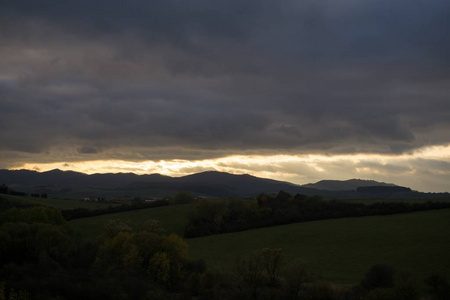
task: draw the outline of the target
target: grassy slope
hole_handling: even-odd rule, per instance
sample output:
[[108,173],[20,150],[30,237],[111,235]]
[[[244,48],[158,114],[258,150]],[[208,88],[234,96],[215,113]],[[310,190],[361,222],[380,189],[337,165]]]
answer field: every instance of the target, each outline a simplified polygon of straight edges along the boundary
[[68,200],[47,198],[26,197],[18,196],[0,194],[0,199],[5,199],[13,201],[17,201],[30,204],[47,206],[62,210],[80,208],[94,209],[101,208],[107,208],[110,204],[104,203],[88,202],[72,200]]
[[190,205],[174,205],[159,207],[138,210],[112,214],[103,215],[94,217],[73,220],[67,223],[73,230],[81,235],[83,239],[90,240],[94,239],[102,234],[104,226],[108,220],[115,219],[136,222],[144,222],[151,219],[160,221],[162,225],[168,233],[176,233],[182,236],[186,222],[186,218]]
[[[93,198],[100,197],[104,197],[109,199],[114,198],[119,198],[148,197],[152,196],[161,197],[169,196],[174,194],[174,190],[156,189],[120,189],[106,188],[84,187],[74,187],[70,188],[70,190],[66,192],[59,187],[54,188],[48,187],[45,191],[50,195],[57,198],[61,198],[80,199],[87,197]],[[25,189],[21,188],[24,192],[31,193],[35,192],[35,188]]]
[[[288,259],[299,258],[308,262],[313,270],[318,272],[328,280],[338,283],[354,283],[360,280],[365,272],[374,264],[383,263],[402,268],[410,268],[423,278],[433,273],[442,273],[450,278],[450,261],[447,256],[450,251],[450,209],[395,215],[339,219],[293,224],[186,240],[190,246],[190,256],[194,259],[204,258],[209,267],[225,270],[232,270],[236,257],[245,256],[264,247],[281,248]],[[167,231],[182,234],[190,204],[169,206],[107,215],[70,221],[68,225],[81,235],[83,239],[94,239],[102,233],[104,224],[111,219],[119,219],[140,222],[150,219],[159,220]]]
[[389,264],[401,268],[410,268],[423,278],[433,273],[440,273],[450,276],[450,262],[448,254],[450,253],[450,209],[396,215],[341,219],[293,224],[193,239],[188,240],[191,257],[196,259],[203,258],[209,266],[213,266],[223,270],[231,270],[237,256],[245,256],[253,251],[265,247],[282,248],[284,254],[288,259],[299,258],[308,262],[313,270],[317,270],[325,279],[338,283],[354,283],[360,280],[365,272],[373,265],[379,263]]
[[444,202],[448,202],[450,200],[448,199],[397,199],[345,199],[343,200],[339,200],[341,201],[349,203],[360,203],[368,205],[376,203],[408,203],[412,204],[417,203],[424,203],[429,201],[440,202],[440,201]]

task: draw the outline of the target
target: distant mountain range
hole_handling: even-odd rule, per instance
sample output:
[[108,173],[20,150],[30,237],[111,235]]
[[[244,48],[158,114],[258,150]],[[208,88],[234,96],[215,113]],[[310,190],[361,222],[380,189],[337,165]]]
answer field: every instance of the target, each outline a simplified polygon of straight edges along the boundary
[[316,183],[313,183],[302,185],[304,187],[313,188],[323,190],[332,191],[355,190],[359,187],[380,186],[396,186],[395,184],[389,183],[379,182],[372,180],[351,179],[346,181],[332,180],[322,180]]
[[190,191],[198,195],[212,197],[254,197],[260,193],[276,193],[282,190],[292,194],[319,195],[327,199],[366,198],[400,198],[404,199],[425,198],[449,198],[449,193],[422,193],[414,191],[406,187],[400,187],[390,183],[386,183],[369,180],[352,179],[347,181],[325,180],[304,185],[298,185],[286,182],[260,178],[246,174],[236,175],[222,172],[210,171],[179,177],[164,176],[159,174],[143,175],[138,175],[131,173],[105,174],[94,174],[90,175],[71,171],[54,170],[42,173],[28,170],[0,170],[0,184],[5,184],[14,189],[29,193],[37,192],[46,193],[53,197],[72,198],[95,197],[119,198],[146,197],[154,196],[159,197],[172,195],[176,192],[182,190]]

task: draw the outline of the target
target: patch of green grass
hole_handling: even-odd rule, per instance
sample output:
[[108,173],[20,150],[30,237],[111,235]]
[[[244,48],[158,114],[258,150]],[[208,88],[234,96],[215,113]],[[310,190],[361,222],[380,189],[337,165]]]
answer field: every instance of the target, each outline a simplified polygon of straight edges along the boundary
[[27,204],[39,205],[51,207],[62,210],[73,209],[78,208],[97,209],[106,208],[110,205],[117,205],[119,204],[114,204],[93,202],[89,202],[73,200],[58,199],[48,198],[42,198],[22,196],[6,195],[0,195],[0,199],[5,199],[10,201],[19,202]]
[[[109,188],[87,187],[73,187],[68,189],[60,188],[55,188],[47,187],[46,192],[51,196],[59,198],[82,199],[86,197],[94,198],[101,197],[108,199],[121,198],[130,198],[139,197],[143,198],[148,197],[164,197],[168,196],[173,195],[174,191],[172,190],[159,189],[155,188],[143,189],[121,189]],[[30,190],[26,192],[32,193],[34,191],[30,189]]]
[[186,218],[191,205],[189,204],[185,204],[183,205],[172,205],[124,212],[97,216],[88,218],[75,219],[68,222],[69,227],[79,234],[83,240],[93,240],[100,236],[103,233],[105,224],[112,219],[135,223],[141,223],[150,220],[158,220],[166,231],[168,233],[175,233],[182,236],[186,222]]
[[436,202],[440,202],[442,201],[447,203],[448,199],[342,199],[344,200],[339,200],[348,203],[360,203],[364,204],[385,203],[407,203],[411,204],[418,203],[424,203],[430,201]]
[[237,257],[244,257],[265,247],[281,248],[287,262],[297,257],[309,263],[310,267],[328,280],[337,283],[353,284],[359,281],[372,265],[379,264],[388,264],[398,268],[411,269],[423,278],[433,273],[439,273],[450,277],[450,209],[442,209],[404,214],[328,220],[293,224],[258,229],[241,232],[191,239],[187,240],[190,247],[190,257],[194,259],[204,258],[209,267],[231,272]]

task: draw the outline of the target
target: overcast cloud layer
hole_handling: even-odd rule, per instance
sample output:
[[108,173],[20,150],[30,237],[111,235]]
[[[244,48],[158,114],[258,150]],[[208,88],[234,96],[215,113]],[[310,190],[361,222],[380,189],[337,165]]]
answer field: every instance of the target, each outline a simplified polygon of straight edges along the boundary
[[52,0],[46,1],[2,0],[0,6],[0,168],[16,167],[29,162],[56,162],[110,159],[134,160],[187,159],[197,160],[239,154],[343,154],[364,153],[399,154],[432,145],[449,145],[450,138],[450,1],[391,0],[221,1],[184,1]]

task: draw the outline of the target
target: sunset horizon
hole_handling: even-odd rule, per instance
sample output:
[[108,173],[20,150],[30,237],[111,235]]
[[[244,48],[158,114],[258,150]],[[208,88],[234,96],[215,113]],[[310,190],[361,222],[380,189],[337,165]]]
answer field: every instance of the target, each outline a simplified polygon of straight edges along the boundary
[[[424,178],[420,178],[421,168],[417,161],[429,160],[450,161],[450,146],[442,146],[440,147],[427,147],[408,154],[393,155],[379,154],[325,155],[250,155],[246,156],[238,155],[201,160],[189,160],[181,159],[150,161],[102,160],[42,163],[28,163],[9,169],[14,170],[24,169],[44,172],[56,169],[64,171],[73,171],[88,174],[123,173],[132,173],[140,175],[149,174],[158,174],[175,177],[179,177],[206,171],[213,171],[226,172],[232,174],[247,174],[263,178],[290,182],[299,185],[316,182],[322,180],[337,180],[360,179],[387,182],[409,187],[422,192],[449,192],[450,188],[447,181],[430,183]],[[393,177],[390,168],[404,167],[403,172],[399,172]],[[328,168],[331,163],[335,168]]]

